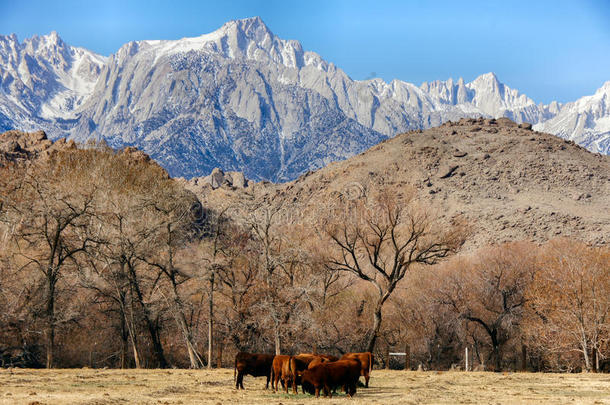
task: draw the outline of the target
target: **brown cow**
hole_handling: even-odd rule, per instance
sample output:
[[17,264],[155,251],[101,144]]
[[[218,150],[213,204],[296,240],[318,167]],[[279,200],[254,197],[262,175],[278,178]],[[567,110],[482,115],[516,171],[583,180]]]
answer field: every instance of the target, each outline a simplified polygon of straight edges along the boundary
[[263,376],[267,376],[266,389],[268,388],[270,377],[271,368],[274,356],[271,354],[260,354],[243,352],[239,352],[236,356],[234,370],[234,381],[236,381],[236,389],[244,389],[243,380],[244,375],[249,374],[255,377]]
[[297,356],[321,357],[329,361],[335,361],[339,360],[339,358],[335,356],[331,355],[316,353],[302,353]]
[[310,369],[320,364],[328,362],[328,360],[322,357],[316,357],[311,361],[307,367],[307,369]]
[[373,363],[373,355],[369,352],[365,352],[361,353],[347,353],[342,356],[340,360],[354,359],[358,359],[361,364],[361,373],[360,375],[364,376],[365,380],[365,387],[368,388],[369,386],[369,381]]
[[343,386],[349,398],[356,393],[356,388],[357,382],[360,376],[360,372],[362,367],[360,361],[356,359],[351,360],[341,360],[334,362],[324,362],[302,372],[301,378],[303,390],[315,395],[317,399],[322,388],[325,396],[332,396],[333,391],[338,387]]
[[[275,355],[273,359],[271,370],[271,380],[272,388],[276,393],[278,389],[278,383],[281,377],[286,393],[288,393],[288,387],[290,383],[294,380],[293,374],[290,365],[292,356],[286,355]],[[296,385],[292,383],[293,387]]]
[[297,392],[297,387],[300,383],[300,376],[303,371],[311,367],[312,364],[317,364],[328,361],[328,360],[321,356],[307,353],[303,353],[291,357],[290,362],[290,367],[293,378],[293,393],[296,394]]
[[340,360],[339,359],[339,358],[335,356],[331,355],[321,354],[317,354],[317,356],[321,357],[327,360],[328,361],[332,361],[332,362]]

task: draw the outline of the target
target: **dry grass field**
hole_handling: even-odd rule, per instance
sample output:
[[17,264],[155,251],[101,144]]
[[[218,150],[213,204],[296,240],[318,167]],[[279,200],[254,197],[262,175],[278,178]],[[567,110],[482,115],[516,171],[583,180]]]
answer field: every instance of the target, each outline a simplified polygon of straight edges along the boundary
[[274,394],[269,390],[264,390],[265,379],[247,376],[244,381],[246,391],[236,391],[233,387],[233,371],[229,369],[207,371],[183,370],[99,370],[93,369],[43,370],[1,369],[0,374],[0,404],[200,404],[305,404],[310,403],[339,404],[348,401],[352,404],[454,404],[459,403],[482,404],[610,404],[610,374],[465,373],[461,372],[414,372],[374,370],[371,379],[371,389],[359,389],[352,401],[341,395],[328,399],[318,399],[302,394],[295,395]]

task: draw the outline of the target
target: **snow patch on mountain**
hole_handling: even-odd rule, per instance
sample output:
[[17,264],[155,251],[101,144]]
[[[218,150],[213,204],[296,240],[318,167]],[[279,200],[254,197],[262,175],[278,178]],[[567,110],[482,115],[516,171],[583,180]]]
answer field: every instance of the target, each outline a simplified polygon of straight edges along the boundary
[[106,58],[85,49],[69,46],[54,31],[47,35],[31,37],[20,43],[15,35],[0,36],[0,94],[20,108],[36,118],[52,120],[74,118],[74,112],[92,92],[102,67],[106,62]]
[[345,72],[316,53],[304,50],[298,41],[281,39],[274,35],[259,17],[228,22],[214,32],[196,37],[176,40],[146,40],[129,42],[107,58],[84,49],[69,46],[55,33],[18,42],[16,35],[0,36],[0,129],[16,128],[30,130],[43,128],[51,137],[68,136],[78,141],[105,139],[113,146],[137,146],[159,161],[172,175],[190,177],[208,174],[214,167],[245,172],[248,178],[280,181],[292,179],[304,172],[356,154],[384,139],[409,130],[428,128],[465,117],[508,117],[515,121],[534,123],[536,129],[571,139],[592,150],[603,153],[610,153],[610,81],[592,95],[564,105],[554,102],[547,105],[540,104],[500,82],[494,73],[486,73],[467,84],[463,79],[425,82],[419,86],[399,80],[386,82],[381,79],[353,80]]
[[564,105],[556,116],[546,121],[534,126],[535,130],[552,133],[556,135],[573,141],[583,146],[592,151],[610,155],[610,81],[608,81],[592,95],[583,97],[574,102],[568,103]]

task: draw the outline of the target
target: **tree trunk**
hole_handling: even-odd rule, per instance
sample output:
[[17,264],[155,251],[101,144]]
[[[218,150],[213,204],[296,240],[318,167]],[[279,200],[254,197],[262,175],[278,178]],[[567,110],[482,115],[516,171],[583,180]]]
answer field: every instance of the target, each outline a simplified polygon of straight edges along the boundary
[[388,370],[389,370],[390,366],[390,350],[389,345],[386,346],[385,359],[384,358],[385,365],[385,369]]
[[494,365],[494,371],[498,372],[501,371],[501,361],[499,348],[499,344],[497,338],[497,332],[494,328],[490,336],[492,341],[492,362]]
[[55,287],[55,281],[52,273],[52,269],[48,269],[47,279],[48,285],[46,308],[46,332],[45,336],[46,342],[46,368],[50,369],[53,367],[54,355],[54,344],[55,330],[54,309]]
[[210,369],[212,368],[212,362],[213,340],[213,317],[214,313],[213,300],[213,295],[215,274],[214,270],[211,271],[209,282],[210,282],[209,289],[209,300],[208,305],[209,303],[208,326],[208,355],[207,368]]
[[596,347],[595,352],[595,363],[594,361],[595,367],[595,372],[600,372],[600,360],[599,351]]
[[141,293],[134,267],[129,265],[131,285],[139,304],[142,309],[143,315],[153,346],[153,351],[158,363],[157,366],[160,368],[167,368],[168,364],[165,358],[162,345],[159,336],[159,328],[151,319],[148,308]]
[[192,332],[185,315],[183,306],[177,291],[177,286],[174,280],[172,280],[173,286],[173,305],[170,305],[179,328],[182,332],[189,357],[190,364],[190,368],[194,369],[198,369],[203,366],[203,362],[196,350],[193,341]]
[[141,364],[137,347],[135,336],[130,336],[131,338],[133,353],[134,357],[134,361],[136,369],[140,369],[141,368]]
[[159,331],[159,327],[146,315],[146,320],[148,329],[150,334],[153,345],[154,353],[157,360],[157,366],[160,368],[167,368],[168,366],[167,360],[165,358],[163,348],[160,340]]
[[130,313],[130,318],[128,318],[127,307],[127,302],[125,298],[122,303],[122,310],[124,321],[129,339],[131,343],[133,352],[135,367],[140,370],[141,366],[137,345],[137,341],[135,333],[135,324],[134,315],[133,300],[131,300],[129,305]]
[[591,370],[593,373],[597,373],[598,371],[598,354],[596,348],[592,348],[591,351]]
[[374,316],[374,322],[372,332],[367,349],[369,352],[373,353],[376,341],[380,330],[382,318],[382,309],[381,305],[378,305],[375,311]]
[[180,328],[182,329],[189,357],[190,365],[191,369],[198,369],[203,366],[203,362],[201,359],[194,346],[191,332],[183,312],[182,310],[178,310],[179,312],[177,315]]
[[121,313],[121,341],[120,364],[120,368],[125,370],[126,366],[126,361],[128,342],[128,333],[124,315],[125,314]]
[[274,335],[275,349],[275,353],[276,355],[280,355],[281,353],[281,346],[280,335],[279,324],[276,324],[274,328]]
[[582,344],[582,349],[585,365],[585,369],[587,372],[591,371],[591,364],[588,351],[588,347],[585,341]]
[[223,345],[221,341],[217,342],[217,368],[222,368],[222,355]]

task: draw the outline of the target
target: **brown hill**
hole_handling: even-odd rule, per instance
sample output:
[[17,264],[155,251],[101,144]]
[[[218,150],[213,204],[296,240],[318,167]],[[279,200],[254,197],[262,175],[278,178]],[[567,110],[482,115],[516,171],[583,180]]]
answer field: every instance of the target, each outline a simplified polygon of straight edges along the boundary
[[461,214],[472,224],[474,233],[467,244],[468,248],[513,240],[531,240],[540,242],[562,236],[574,237],[595,244],[610,243],[610,157],[591,153],[573,143],[548,134],[532,131],[529,125],[519,125],[504,119],[464,119],[456,123],[448,123],[436,128],[399,135],[345,161],[333,163],[322,169],[285,184],[255,183],[243,190],[227,186],[216,188],[198,186],[196,180],[185,185],[197,193],[207,207],[225,206],[246,197],[281,205],[285,218],[294,223],[302,222],[315,223],[331,201],[341,198],[354,198],[384,187],[401,196],[411,186],[417,190],[419,201],[446,221]]

